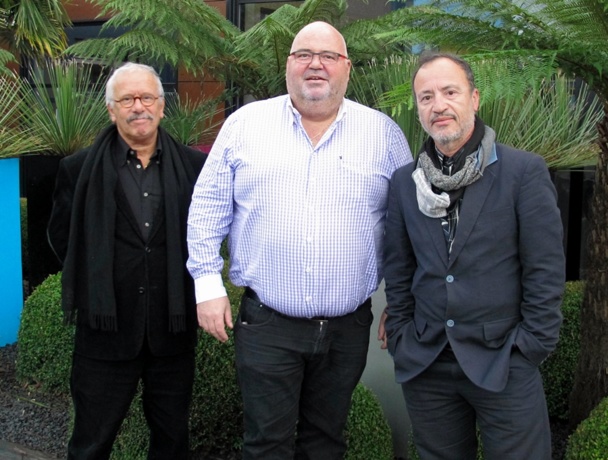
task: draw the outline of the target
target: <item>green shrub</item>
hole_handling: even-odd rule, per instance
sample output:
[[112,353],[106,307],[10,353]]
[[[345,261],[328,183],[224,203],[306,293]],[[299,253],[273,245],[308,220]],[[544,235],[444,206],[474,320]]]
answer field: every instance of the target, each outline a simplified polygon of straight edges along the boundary
[[560,331],[560,338],[556,349],[543,363],[539,368],[542,374],[548,409],[550,416],[564,421],[568,421],[569,411],[569,395],[572,390],[580,345],[580,311],[583,298],[584,282],[580,281],[567,282],[561,308],[564,319]]
[[378,400],[371,391],[360,383],[356,388],[353,394],[352,404],[346,427],[347,452],[346,450],[345,460],[393,460],[392,436],[390,428],[385,418]]
[[599,404],[590,414],[588,418],[581,423],[570,437],[565,456],[565,460],[605,460],[608,456],[608,398],[604,398]]
[[38,385],[45,391],[60,393],[67,393],[69,389],[69,378],[73,346],[74,327],[63,325],[63,313],[61,307],[61,273],[50,276],[36,288],[26,301],[22,312],[18,337],[18,352],[16,364],[17,378],[24,383]]

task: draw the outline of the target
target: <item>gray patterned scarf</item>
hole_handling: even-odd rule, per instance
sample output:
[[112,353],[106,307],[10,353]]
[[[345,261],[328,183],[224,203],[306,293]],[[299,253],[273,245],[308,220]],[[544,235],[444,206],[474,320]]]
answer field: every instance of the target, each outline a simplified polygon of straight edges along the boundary
[[[460,151],[465,154],[463,163],[455,173],[450,176],[444,174],[434,160],[435,152],[429,148],[429,141],[426,142],[418,156],[418,164],[412,175],[416,186],[418,206],[422,213],[433,218],[446,217],[449,208],[461,197],[465,187],[479,179],[488,163],[492,152],[495,139],[495,132],[476,117],[476,129],[481,135],[481,141],[472,138],[473,145],[465,144],[464,151]],[[470,152],[466,151],[467,147],[474,149]],[[435,145],[429,137],[430,142]]]

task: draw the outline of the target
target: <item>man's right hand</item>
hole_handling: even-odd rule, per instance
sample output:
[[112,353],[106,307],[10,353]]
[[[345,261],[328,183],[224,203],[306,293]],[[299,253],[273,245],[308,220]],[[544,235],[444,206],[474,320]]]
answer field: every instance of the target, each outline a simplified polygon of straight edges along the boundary
[[209,300],[197,304],[197,315],[199,326],[217,339],[222,342],[226,342],[228,338],[226,327],[232,329],[233,325],[231,308],[228,296],[218,298]]

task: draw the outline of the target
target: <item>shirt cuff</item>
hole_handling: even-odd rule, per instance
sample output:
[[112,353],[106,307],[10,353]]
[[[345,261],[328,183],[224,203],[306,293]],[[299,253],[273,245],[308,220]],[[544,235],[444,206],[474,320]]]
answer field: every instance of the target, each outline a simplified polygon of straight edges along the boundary
[[227,292],[224,286],[221,274],[212,274],[201,277],[195,280],[195,295],[197,304],[205,301],[227,296]]

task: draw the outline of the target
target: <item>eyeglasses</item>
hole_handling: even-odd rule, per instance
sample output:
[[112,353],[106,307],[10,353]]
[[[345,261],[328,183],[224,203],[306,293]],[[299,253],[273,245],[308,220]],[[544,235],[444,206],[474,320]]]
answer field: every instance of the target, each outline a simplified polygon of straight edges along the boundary
[[118,103],[124,108],[128,108],[132,107],[137,99],[139,99],[141,103],[144,107],[149,107],[154,104],[156,100],[164,96],[159,96],[157,97],[151,94],[144,94],[140,96],[132,96],[128,95],[118,100],[114,101]]
[[298,50],[293,52],[288,56],[293,56],[297,63],[306,64],[311,63],[315,55],[318,55],[321,63],[324,65],[332,65],[337,63],[340,58],[349,59],[340,53],[328,51],[317,52],[313,52],[309,50]]

